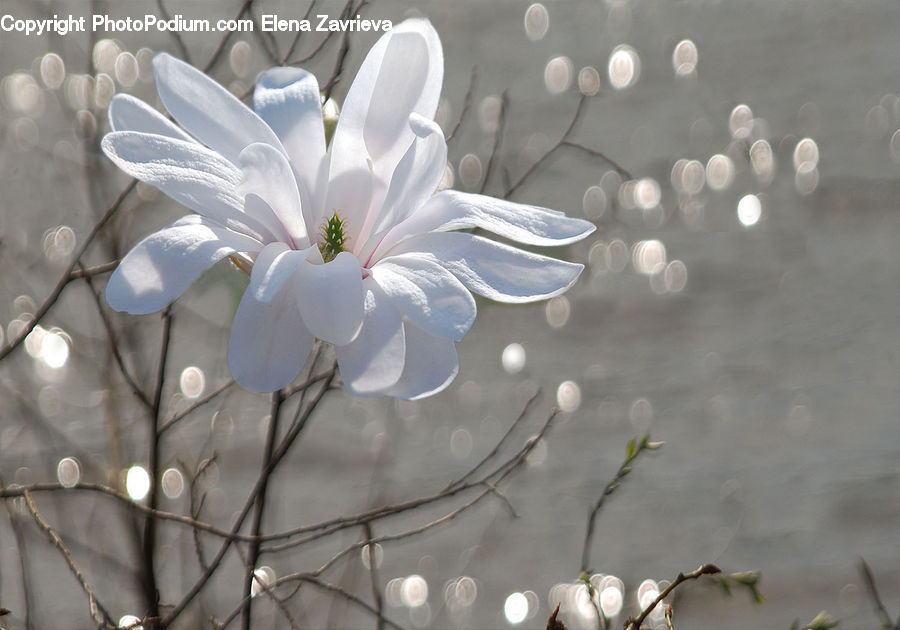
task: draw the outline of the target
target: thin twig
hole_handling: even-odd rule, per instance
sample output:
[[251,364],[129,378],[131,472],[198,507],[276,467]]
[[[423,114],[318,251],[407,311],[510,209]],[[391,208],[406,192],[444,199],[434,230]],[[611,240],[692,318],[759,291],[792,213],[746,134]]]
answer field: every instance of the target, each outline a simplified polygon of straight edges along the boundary
[[[180,32],[176,29],[171,29],[170,32],[177,46],[182,59],[189,64],[191,63],[191,58],[188,50]],[[157,4],[160,14],[165,21],[171,20],[171,16],[164,5],[163,0],[157,0]]]
[[[232,32],[230,31],[222,37],[212,55],[203,69],[203,72],[208,74],[218,61],[224,51],[227,44],[231,36]],[[237,20],[241,19],[246,12],[248,12],[253,3],[254,0],[245,0],[239,11],[234,19]]]
[[618,487],[626,475],[631,472],[631,465],[644,450],[655,450],[662,446],[662,442],[650,442],[649,434],[645,434],[640,440],[634,439],[629,442],[625,458],[612,480],[608,482],[603,491],[593,506],[589,515],[583,545],[581,564],[581,571],[589,571],[590,559],[590,552],[595,526],[596,519],[607,497],[611,495]]
[[[373,598],[378,619],[376,630],[384,630],[385,622],[383,614],[383,601],[381,591],[380,582],[377,571],[377,562],[375,553],[376,543],[369,542],[367,546],[369,567]],[[374,538],[373,528],[370,522],[363,524],[367,541],[372,541]]]
[[463,106],[458,119],[450,133],[446,137],[445,139],[448,145],[456,134],[467,115],[471,106],[472,99],[477,81],[477,77],[478,73],[477,66],[473,66],[471,73],[469,85],[463,101]]
[[601,158],[612,166],[622,175],[627,179],[633,179],[633,175],[626,169],[617,162],[602,152],[579,143],[568,140],[561,141],[562,146],[574,148],[578,149],[592,156]]
[[866,561],[860,557],[860,571],[862,575],[864,583],[874,606],[877,616],[881,619],[882,627],[888,629],[893,628],[897,628],[886,608],[881,598],[872,572]]
[[73,280],[71,274],[80,263],[81,258],[96,236],[118,210],[127,197],[136,188],[137,180],[133,179],[96,223],[73,255],[72,261],[51,293],[37,310],[33,317],[19,333],[15,338],[9,340],[7,344],[0,349],[0,361],[19,346],[41,321],[56,303],[65,287]]
[[218,396],[233,386],[235,383],[233,379],[230,379],[215,390],[211,392],[204,397],[198,400],[182,411],[175,414],[160,425],[158,432],[160,436],[174,425],[200,407],[210,402]]
[[[295,51],[301,39],[302,31],[298,30],[288,49],[280,60],[279,66],[290,65],[288,61]],[[306,12],[303,17],[304,20],[308,19],[316,4],[317,0],[311,0]],[[332,31],[329,31],[329,36]],[[327,35],[325,39],[327,40]]]
[[25,503],[35,522],[50,540],[53,545],[60,551],[71,571],[88,597],[90,608],[90,615],[93,621],[100,627],[116,628],[117,626],[105,607],[101,604],[92,588],[86,579],[67,546],[53,529],[43,518],[38,511],[30,492],[25,491],[23,495]]
[[78,262],[79,267],[70,273],[69,278],[72,280],[80,278],[88,278],[96,275],[100,275],[114,270],[118,265],[120,261],[119,260],[115,260],[89,267],[84,267]]
[[675,580],[657,596],[657,598],[643,609],[637,618],[631,618],[625,621],[625,630],[640,630],[644,620],[653,611],[656,606],[678,587],[686,581],[699,579],[701,576],[718,574],[722,572],[718,567],[712,564],[704,564],[688,574],[679,573]]
[[498,159],[499,153],[501,149],[502,141],[506,126],[507,112],[509,105],[508,93],[504,90],[501,96],[500,105],[497,122],[497,128],[495,132],[493,147],[487,163],[479,192],[483,194],[487,187],[495,165]]

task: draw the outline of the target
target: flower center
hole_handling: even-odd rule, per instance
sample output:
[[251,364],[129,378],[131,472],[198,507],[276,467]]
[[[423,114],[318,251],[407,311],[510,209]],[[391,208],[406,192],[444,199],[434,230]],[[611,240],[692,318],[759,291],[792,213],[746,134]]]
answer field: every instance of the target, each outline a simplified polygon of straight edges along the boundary
[[319,235],[318,243],[319,249],[325,263],[332,261],[340,252],[345,251],[345,245],[349,238],[345,233],[347,228],[346,221],[339,216],[336,209],[330,218],[325,219]]

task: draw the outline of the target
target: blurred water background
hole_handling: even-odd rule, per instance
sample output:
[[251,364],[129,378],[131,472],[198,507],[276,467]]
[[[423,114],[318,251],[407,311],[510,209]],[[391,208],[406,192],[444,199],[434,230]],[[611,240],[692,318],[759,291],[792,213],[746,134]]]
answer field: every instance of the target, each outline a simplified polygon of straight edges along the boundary
[[[417,404],[332,396],[279,473],[266,524],[273,531],[438,491],[485,456],[538,387],[543,397],[512,443],[521,446],[557,403],[567,411],[505,491],[519,517],[492,500],[429,534],[383,546],[380,568],[388,616],[407,627],[544,627],[560,584],[576,581],[588,509],[619,465],[628,439],[647,430],[667,446],[643,458],[601,514],[591,560],[595,572],[620,577],[629,608],[642,581],[669,579],[706,561],[728,570],[762,569],[765,604],[756,607],[742,591],[727,599],[712,587],[690,587],[676,605],[676,627],[785,628],[826,608],[851,628],[877,625],[857,570],[860,555],[870,561],[889,609],[900,609],[900,386],[900,211],[899,5],[891,2],[555,2],[401,2],[374,0],[362,15],[399,21],[410,12],[429,16],[443,39],[446,78],[439,120],[448,131],[461,114],[473,66],[479,68],[471,108],[450,148],[455,187],[477,191],[491,153],[503,91],[509,97],[501,162],[513,182],[561,137],[583,93],[592,95],[570,140],[601,151],[627,170],[633,179],[574,147],[561,148],[512,197],[596,220],[599,230],[564,255],[588,265],[576,287],[550,303],[511,307],[479,301],[479,321],[459,347],[461,373],[449,390]],[[5,32],[0,33],[0,186],[0,318],[7,339],[51,290],[71,253],[125,182],[95,151],[110,95],[121,90],[156,103],[147,65],[153,50],[180,51],[169,34],[120,33],[103,43],[82,34],[40,38]],[[79,477],[89,481],[112,461],[126,467],[146,459],[144,419],[105,354],[103,329],[86,287],[73,284],[42,326],[45,336],[0,364],[0,473],[5,483],[31,483],[74,474],[64,457],[76,457]],[[171,472],[164,510],[186,510],[179,463],[216,456],[206,518],[227,523],[258,473],[268,400],[231,390],[180,425],[164,443]],[[220,264],[178,303],[166,398],[174,411],[227,381],[226,336],[242,277]],[[117,506],[82,494],[47,501],[49,519],[68,533],[88,575],[115,614],[140,613],[134,580],[126,577],[132,548]],[[56,554],[26,517],[17,530],[3,513],[0,523],[0,605],[23,610],[17,532],[23,533],[34,589],[31,616],[35,627],[84,628],[84,597]],[[115,224],[116,233],[87,256],[90,264],[111,260],[140,237],[184,212],[144,187]],[[214,77],[240,94],[269,63],[254,34],[234,34]],[[164,529],[161,567],[163,587],[179,594],[197,573],[192,536],[175,527]],[[4,2],[0,12],[28,18],[56,13],[156,14],[157,3]],[[145,381],[153,376],[159,318],[115,318],[132,349],[127,357]],[[360,533],[267,559],[276,576],[316,566]],[[375,627],[371,616],[330,604],[306,611],[310,626]],[[332,579],[369,597],[364,563],[355,555]],[[203,606],[216,615],[230,610],[239,593],[224,580],[206,592]],[[180,3],[186,17],[234,17],[240,3]],[[218,35],[183,35],[194,62],[202,66],[220,40]],[[375,34],[353,34],[347,76],[351,78]],[[262,1],[253,10],[300,18],[306,6]],[[437,509],[388,521],[383,530],[419,524],[445,513]],[[270,601],[255,605],[260,627],[283,627]],[[338,47],[334,41],[311,66],[321,76],[330,73]],[[91,532],[109,531],[101,553],[89,550]],[[591,628],[574,604],[567,623]],[[495,171],[486,192],[502,192],[502,171]],[[297,52],[309,52],[319,40],[313,32]],[[317,12],[339,13],[342,4],[327,2]],[[107,433],[113,416],[122,432],[114,439]]]

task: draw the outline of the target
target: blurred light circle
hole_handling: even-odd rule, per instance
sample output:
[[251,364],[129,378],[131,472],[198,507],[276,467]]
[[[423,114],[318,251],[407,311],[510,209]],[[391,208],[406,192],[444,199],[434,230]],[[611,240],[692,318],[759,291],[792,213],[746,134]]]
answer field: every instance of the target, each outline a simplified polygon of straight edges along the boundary
[[202,370],[195,366],[188,366],[182,372],[180,378],[180,388],[183,395],[187,398],[192,399],[196,399],[202,394],[205,387],[205,376]]
[[729,118],[729,129],[734,139],[744,139],[750,136],[753,124],[753,113],[750,107],[745,104],[739,104],[732,111]]
[[689,39],[685,39],[678,43],[673,50],[672,61],[673,68],[677,76],[684,76],[689,75],[694,72],[698,59],[698,53],[695,43]]
[[659,586],[654,580],[648,579],[643,581],[636,592],[638,604],[641,609],[647,608],[659,595]]
[[738,203],[737,210],[737,215],[740,222],[746,227],[750,227],[756,224],[759,220],[761,216],[761,203],[759,199],[756,195],[750,194],[742,197]]
[[246,77],[250,70],[250,66],[252,57],[252,47],[245,41],[242,40],[235,43],[232,47],[229,56],[229,63],[234,74],[238,77]]
[[166,497],[170,499],[175,499],[181,496],[185,485],[182,473],[177,468],[167,468],[164,472],[161,479],[161,484],[162,490]]
[[606,265],[608,269],[614,272],[620,272],[624,270],[627,264],[629,255],[629,251],[628,247],[622,239],[613,239],[606,248]]
[[421,606],[426,603],[428,596],[428,585],[425,579],[421,575],[413,574],[403,580],[400,592],[400,597],[403,604],[408,607],[413,608]]
[[42,337],[40,347],[40,357],[46,365],[54,369],[62,368],[66,364],[70,354],[69,347],[66,337],[58,332],[47,332]]
[[720,191],[728,188],[734,180],[735,170],[734,163],[728,156],[721,154],[716,154],[711,157],[707,163],[706,170],[706,179],[707,183],[712,190]]
[[457,601],[464,606],[471,606],[475,601],[477,597],[477,584],[473,578],[466,576],[462,576],[456,581],[455,590],[455,596]]
[[130,614],[126,614],[119,618],[117,625],[119,629],[136,630],[143,630],[143,626],[139,625],[142,620],[138,617]]
[[66,488],[71,488],[79,483],[81,476],[81,471],[79,463],[75,458],[67,457],[60,460],[57,467],[57,477],[61,485]]
[[634,84],[638,79],[640,74],[640,59],[638,54],[632,47],[625,45],[621,45],[614,49],[610,56],[608,64],[608,74],[612,87],[618,90],[627,88]]
[[126,477],[126,491],[133,501],[138,501],[143,500],[149,492],[151,483],[150,477],[147,470],[138,464],[128,469]]
[[661,197],[661,190],[659,184],[653,178],[644,178],[638,181],[634,189],[634,199],[635,205],[644,210],[648,210],[655,207],[659,204]]
[[635,429],[643,433],[648,430],[653,418],[653,409],[651,403],[645,398],[638,398],[632,404],[629,413],[629,419]]
[[276,581],[276,575],[273,569],[268,566],[261,566],[254,571],[250,593],[251,597],[255,597],[267,590],[273,587]]
[[371,569],[371,559],[374,558],[375,564],[375,568],[379,568],[383,561],[384,554],[383,547],[378,543],[371,543],[363,546],[361,550],[361,559],[363,564],[366,569]]
[[632,263],[636,271],[646,275],[650,275],[659,271],[665,266],[667,258],[665,246],[662,242],[656,239],[650,239],[637,242],[632,249]]
[[809,163],[805,163],[795,174],[795,187],[798,193],[805,195],[811,194],[816,189],[819,180],[819,176],[817,168]]
[[120,51],[119,47],[116,42],[110,39],[103,39],[95,42],[92,53],[92,59],[93,65],[96,71],[102,73],[108,73],[113,72],[116,60]]
[[549,28],[549,14],[545,6],[540,3],[534,3],[527,8],[524,18],[524,27],[527,37],[532,41],[537,41],[542,39],[546,34]]
[[394,578],[389,580],[385,586],[385,600],[389,607],[398,607],[402,605],[401,593],[403,581],[403,578]]
[[569,412],[574,412],[579,408],[582,398],[580,387],[574,381],[568,380],[561,383],[557,389],[557,404],[562,411]]
[[583,210],[586,217],[590,219],[599,219],[605,214],[608,204],[608,200],[605,192],[600,186],[592,185],[585,192],[583,196]]
[[136,57],[130,52],[124,51],[117,56],[114,68],[115,77],[119,84],[125,87],[132,87],[137,81],[139,73],[138,63]]
[[518,343],[511,343],[504,348],[501,357],[501,363],[505,371],[510,374],[516,374],[522,371],[526,363],[526,353],[524,347]]
[[689,195],[695,195],[702,191],[706,183],[706,172],[702,163],[696,160],[689,160],[683,167],[681,171],[681,188],[683,192]]
[[681,292],[687,284],[688,274],[686,266],[681,260],[674,260],[665,267],[664,276],[665,287],[668,292],[674,293]]
[[900,163],[900,128],[894,132],[890,140],[890,153],[892,160],[896,163]]
[[549,93],[554,94],[558,94],[566,91],[571,84],[574,67],[572,62],[567,56],[559,56],[549,60],[545,66],[544,77],[545,86]]
[[479,124],[484,132],[492,133],[498,129],[500,115],[502,107],[502,98],[496,95],[490,95],[483,98],[479,106],[478,113]]
[[805,167],[807,169],[815,168],[819,160],[819,151],[816,142],[810,138],[804,138],[797,143],[793,155],[793,163],[796,170],[800,170]]
[[505,617],[510,624],[515,625],[519,624],[527,618],[529,610],[529,605],[528,600],[525,595],[519,592],[514,592],[507,597],[504,604],[504,613]]
[[764,184],[770,183],[774,177],[775,165],[774,153],[769,142],[763,138],[754,142],[751,146],[749,153],[752,170],[759,181]]
[[27,114],[34,114],[41,101],[41,88],[30,74],[19,72],[5,77],[2,81],[3,95],[6,102],[16,113]]
[[57,89],[62,86],[65,78],[65,65],[63,60],[57,53],[49,52],[41,58],[40,70],[41,80],[47,88],[53,89]]
[[463,427],[459,427],[453,431],[450,437],[450,450],[453,457],[457,459],[466,459],[471,453],[473,445],[473,438],[469,430]]
[[145,47],[138,50],[135,56],[138,64],[138,75],[140,80],[146,82],[153,80],[152,59],[154,55],[153,51],[150,49]]
[[106,109],[110,101],[115,94],[116,90],[114,81],[110,75],[105,73],[101,73],[96,76],[94,87],[94,105],[99,109]]
[[476,187],[481,180],[483,173],[482,163],[479,157],[471,153],[464,156],[461,159],[457,170],[462,183],[465,187],[470,189]]
[[549,300],[545,308],[545,314],[548,324],[554,328],[560,328],[566,325],[569,319],[571,312],[571,306],[569,300],[564,296],[557,296]]
[[526,463],[530,466],[540,466],[545,462],[548,454],[548,449],[546,441],[537,435],[531,437],[529,441],[534,441],[533,445],[526,457]]
[[583,94],[589,96],[596,95],[600,90],[601,85],[599,72],[593,66],[586,66],[579,71],[578,82],[579,91]]
[[455,179],[453,167],[448,163],[445,169],[437,188],[437,191],[453,188]]

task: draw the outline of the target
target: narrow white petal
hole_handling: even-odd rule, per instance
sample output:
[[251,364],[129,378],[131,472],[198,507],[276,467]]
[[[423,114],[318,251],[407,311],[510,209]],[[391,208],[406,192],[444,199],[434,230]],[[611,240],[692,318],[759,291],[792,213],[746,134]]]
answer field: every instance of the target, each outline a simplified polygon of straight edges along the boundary
[[283,288],[294,276],[316,247],[300,251],[290,249],[285,243],[272,243],[263,248],[254,262],[252,275],[248,291],[252,291],[257,301],[266,303],[271,302],[275,295],[281,292]]
[[327,174],[324,168],[326,149],[320,90],[314,75],[300,68],[280,67],[268,70],[259,77],[254,93],[254,109],[273,130],[282,142],[300,184],[302,204],[305,210],[312,212],[314,202],[323,196],[323,177]]
[[262,244],[247,236],[234,232],[198,215],[189,215],[142,240],[125,256],[108,281],[106,289],[107,302],[115,310],[138,314],[155,312],[170,304],[188,288],[203,272],[225,256],[235,252],[253,252],[261,250]]
[[390,396],[413,400],[420,399],[438,393],[449,385],[458,373],[458,358],[454,342],[450,340],[431,336],[409,323],[404,325],[406,352],[403,372],[398,382],[382,393]]
[[447,147],[442,130],[436,123],[414,113],[410,118],[409,123],[416,135],[412,143],[392,174],[390,185],[381,210],[377,216],[373,213],[370,219],[373,223],[360,238],[367,238],[371,234],[378,234],[398,223],[412,214],[432,196],[440,182],[446,168],[447,160]]
[[181,140],[161,135],[124,131],[106,134],[100,144],[104,152],[121,170],[142,181],[154,185],[171,198],[198,213],[226,226],[266,241],[275,240],[269,229],[243,212],[243,200],[236,190],[242,174],[233,164],[218,154],[195,142]]
[[437,263],[451,272],[471,291],[500,302],[519,303],[541,300],[560,294],[573,284],[583,269],[583,265],[571,263],[532,253],[470,234],[457,232],[423,234],[405,240],[391,250],[392,254],[406,253]]
[[475,320],[476,304],[469,290],[449,271],[438,264],[420,257],[409,255],[385,258],[371,268],[372,276],[389,297],[393,305],[408,319],[429,334],[458,341],[468,332]]
[[[270,145],[259,143],[254,143],[245,148],[239,156],[238,164],[242,173],[242,180],[238,188],[238,193],[245,195],[253,194],[265,201],[274,214],[279,224],[272,226],[267,225],[273,233],[286,232],[295,248],[304,248],[309,246],[306,229],[301,210],[301,202],[296,181],[289,163],[282,153]],[[268,224],[265,216],[257,216],[263,223]]]
[[250,289],[245,292],[233,320],[228,350],[228,364],[232,375],[237,383],[249,390],[259,392],[271,392],[285,387],[293,381],[305,365],[315,337],[305,328],[296,303],[296,297],[290,287],[286,287],[268,303],[257,301]]
[[584,238],[596,229],[591,222],[580,219],[566,217],[563,213],[539,207],[526,205],[477,194],[459,192],[454,190],[445,190],[434,195],[412,215],[391,229],[378,246],[379,252],[384,252],[406,237],[431,232],[475,228],[483,229],[515,241],[535,246],[552,246],[568,244]]
[[369,278],[364,281],[365,298],[364,302],[365,314],[362,327],[356,338],[350,344],[335,346],[335,352],[340,368],[342,379],[348,391],[357,396],[376,395],[396,384],[402,374],[405,356],[405,343],[404,328],[401,316],[375,281]]
[[269,143],[283,151],[282,145],[273,131],[259,116],[242,103],[226,89],[192,66],[165,53],[154,56],[153,65],[158,92],[163,104],[181,126],[202,143],[234,163],[244,147],[255,142]]
[[[330,148],[331,158],[329,181],[329,194],[334,186],[334,181],[348,171],[364,172],[371,170],[377,182],[388,182],[398,163],[414,139],[414,133],[407,122],[413,113],[432,119],[437,107],[443,75],[443,57],[439,37],[429,22],[423,19],[409,19],[397,25],[374,45],[363,62],[347,94]],[[372,185],[372,208],[379,208],[387,187]]]
[[156,110],[143,101],[128,94],[121,93],[114,96],[108,107],[108,117],[111,131],[135,131],[166,136],[187,141],[193,141],[193,139],[181,129]]
[[308,328],[319,339],[337,345],[345,345],[355,338],[361,327],[364,313],[363,305],[364,297],[360,265],[355,256],[348,252],[341,252],[330,262],[323,264],[311,264],[301,265],[297,275],[297,300],[302,317]]

